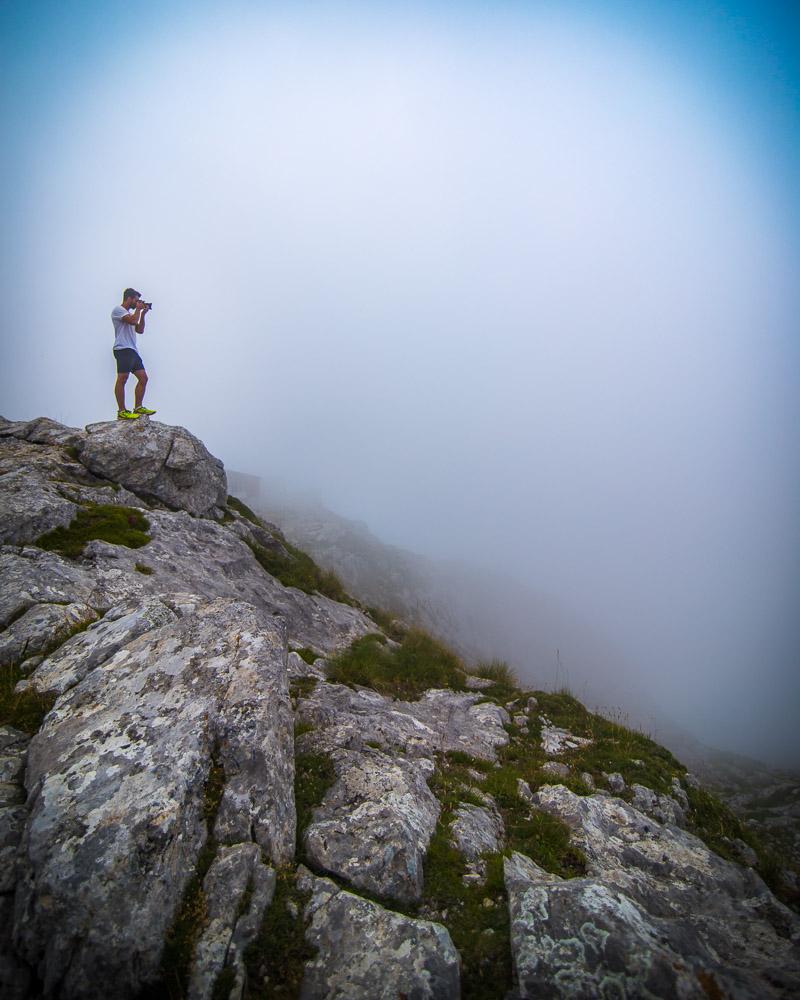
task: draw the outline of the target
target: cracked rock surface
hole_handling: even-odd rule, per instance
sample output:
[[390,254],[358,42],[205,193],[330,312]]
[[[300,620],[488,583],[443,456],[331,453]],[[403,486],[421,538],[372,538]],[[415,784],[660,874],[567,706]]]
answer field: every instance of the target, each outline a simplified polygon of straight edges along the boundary
[[305,841],[309,856],[319,868],[348,880],[352,885],[378,895],[409,902],[419,899],[423,885],[423,865],[426,849],[436,827],[441,807],[425,781],[434,773],[433,762],[425,758],[409,760],[391,756],[368,747],[364,752],[338,750],[331,755],[337,774],[337,781],[326,793],[306,832]]
[[329,879],[315,877],[301,868],[300,887],[313,893],[304,913],[310,921],[306,934],[307,941],[319,949],[317,957],[307,964],[300,994],[303,1000],[395,1000],[403,996],[417,1000],[456,1000],[460,995],[460,970],[459,957],[448,932],[441,924],[409,918],[341,889]]
[[544,873],[523,856],[505,864],[512,928],[512,949],[520,983],[519,997],[593,997],[610,990],[612,995],[635,995],[707,997],[712,983],[723,997],[791,997],[800,979],[800,920],[778,901],[754,872],[721,859],[690,833],[671,825],[663,825],[619,799],[606,796],[578,796],[561,786],[545,786],[530,798],[535,806],[565,821],[572,831],[572,841],[586,853],[589,878],[562,880]]
[[286,647],[282,624],[244,603],[220,599],[143,634],[99,664],[59,698],[29,748],[26,778],[30,812],[22,840],[22,879],[17,889],[14,934],[16,950],[36,969],[46,991],[66,997],[102,997],[109,978],[116,982],[119,996],[133,996],[144,981],[154,977],[162,943],[206,834],[203,818],[204,791],[215,748],[226,775],[214,833],[222,843],[254,840],[276,864],[292,858],[295,828],[291,721],[285,665]]
[[507,745],[509,738],[503,726],[509,722],[508,712],[490,702],[478,703],[480,695],[443,690],[429,690],[416,702],[396,701],[364,688],[354,690],[339,684],[319,683],[309,697],[301,702],[298,711],[299,718],[314,725],[328,745],[358,748],[368,741],[379,743],[382,747],[399,749],[409,756],[429,756],[434,753],[460,751],[482,760],[495,761],[497,748]]

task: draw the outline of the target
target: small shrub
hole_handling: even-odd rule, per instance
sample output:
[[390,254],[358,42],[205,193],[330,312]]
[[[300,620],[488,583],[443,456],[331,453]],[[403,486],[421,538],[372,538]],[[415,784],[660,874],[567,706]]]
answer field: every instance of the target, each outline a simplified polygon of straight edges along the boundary
[[68,527],[59,527],[39,537],[34,544],[43,549],[57,552],[69,558],[78,558],[89,541],[97,539],[131,548],[139,548],[150,542],[149,523],[139,510],[123,506],[94,504],[89,503],[82,506]]
[[135,566],[135,570],[140,573],[144,575],[152,575],[154,571],[151,567],[145,564],[136,561]]
[[309,647],[304,647],[293,650],[309,665],[313,665],[317,658],[321,655]]

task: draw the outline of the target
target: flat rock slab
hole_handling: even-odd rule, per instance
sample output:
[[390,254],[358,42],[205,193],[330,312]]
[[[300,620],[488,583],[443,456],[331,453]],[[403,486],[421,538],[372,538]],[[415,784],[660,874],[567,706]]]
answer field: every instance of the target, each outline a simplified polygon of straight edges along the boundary
[[446,928],[437,923],[412,919],[385,909],[377,904],[342,890],[330,880],[315,877],[302,868],[298,887],[313,894],[304,913],[309,922],[306,932],[306,940],[318,949],[317,957],[306,964],[300,1000],[396,1000],[400,997],[416,1000],[457,1000],[460,996],[460,959]]
[[[539,891],[526,906],[534,938],[549,938],[554,963],[559,953],[573,955],[573,939],[585,941],[584,923],[601,945],[585,967],[594,986],[569,991],[570,976],[583,983],[579,955],[571,972],[544,978],[552,993],[527,992],[525,996],[595,996],[607,974],[612,984],[620,970],[611,946],[615,937],[627,942],[625,948],[637,981],[649,981],[644,970],[648,952],[661,970],[649,988],[655,997],[707,996],[699,985],[693,993],[679,977],[672,980],[655,956],[660,953],[666,963],[673,952],[700,985],[708,975],[722,996],[761,998],[794,996],[800,988],[800,920],[775,898],[760,878],[751,870],[723,860],[694,835],[671,824],[663,825],[621,800],[606,795],[578,796],[562,786],[545,786],[530,797],[533,805],[565,821],[572,831],[572,842],[585,853],[590,878],[559,882],[552,909],[539,907]],[[518,934],[514,944],[515,961],[524,967],[540,945],[527,939],[527,932]]]
[[365,688],[352,689],[344,685],[319,683],[314,690],[298,707],[298,718],[314,725],[333,747],[361,748],[365,742],[375,742],[386,748],[398,749],[409,756],[430,756],[435,753],[459,751],[481,760],[496,761],[496,748],[507,745],[509,738],[504,726],[510,721],[507,711],[490,702],[476,704],[481,696],[446,690],[428,690],[418,702],[395,701]]
[[221,844],[254,840],[275,863],[286,863],[293,855],[295,828],[292,719],[285,668],[286,640],[280,622],[239,601],[223,600],[207,603],[165,625],[146,632],[93,669],[58,699],[29,748],[26,778],[30,814],[22,840],[23,876],[17,886],[14,939],[17,951],[37,972],[46,994],[67,998],[107,998],[107,983],[114,982],[115,997],[129,998],[156,975],[162,943],[206,836],[204,800],[214,749],[226,775],[214,831]]
[[338,780],[326,793],[305,834],[305,845],[309,856],[319,868],[346,879],[355,886],[375,894],[407,902],[418,900],[422,894],[424,857],[438,820],[440,805],[426,784],[435,769],[432,761],[422,758],[411,760],[393,758],[378,750],[368,749],[364,752],[340,750],[332,754]]
[[208,514],[215,508],[224,508],[227,500],[227,482],[222,462],[211,454],[200,440],[183,428],[164,424],[145,417],[135,421],[111,421],[88,425],[86,437],[76,443],[78,459],[94,474],[121,484],[139,496],[156,499],[173,508],[185,510],[194,515]]

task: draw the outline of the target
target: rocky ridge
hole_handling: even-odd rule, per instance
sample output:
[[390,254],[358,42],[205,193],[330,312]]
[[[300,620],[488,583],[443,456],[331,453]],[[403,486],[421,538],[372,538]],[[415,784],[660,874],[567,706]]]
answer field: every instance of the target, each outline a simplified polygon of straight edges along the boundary
[[148,420],[68,428],[44,419],[0,423],[0,651],[6,719],[0,727],[0,989],[4,997],[101,998],[161,997],[596,997],[790,997],[800,987],[800,923],[754,869],[767,870],[752,846],[714,839],[705,813],[717,807],[665,750],[588,713],[571,698],[515,691],[507,682],[449,674],[448,687],[429,687],[415,700],[344,680],[350,652],[364,636],[377,635],[385,671],[406,646],[402,630],[387,634],[362,608],[279,580],[296,555],[278,530],[228,498],[223,466],[187,431]]

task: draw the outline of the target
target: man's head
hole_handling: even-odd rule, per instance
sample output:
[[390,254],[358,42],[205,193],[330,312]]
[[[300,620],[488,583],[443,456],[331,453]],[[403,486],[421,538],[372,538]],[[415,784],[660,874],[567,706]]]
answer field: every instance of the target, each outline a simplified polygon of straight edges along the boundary
[[139,300],[141,296],[141,293],[131,287],[124,289],[122,305],[126,308],[133,308]]

